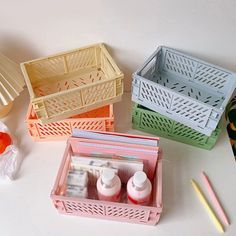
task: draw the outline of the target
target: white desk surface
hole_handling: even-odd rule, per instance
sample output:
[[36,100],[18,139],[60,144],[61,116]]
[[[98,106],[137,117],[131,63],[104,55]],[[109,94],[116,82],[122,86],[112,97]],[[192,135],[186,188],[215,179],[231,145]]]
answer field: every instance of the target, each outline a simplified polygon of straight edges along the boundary
[[[4,120],[18,139],[24,158],[19,174],[18,179],[11,183],[0,183],[0,236],[7,236],[48,236],[101,235],[111,235],[115,236],[126,235],[182,235],[198,235],[220,235],[205,210],[199,201],[190,183],[190,179],[194,178],[203,186],[199,174],[203,169],[209,175],[231,221],[231,225],[227,227],[225,235],[236,235],[236,179],[235,162],[225,129],[212,151],[204,150],[162,138],[160,144],[164,151],[163,174],[163,192],[164,210],[157,226],[149,226],[87,218],[62,215],[57,212],[53,205],[49,196],[54,183],[55,178],[65,147],[65,141],[49,142],[33,142],[27,132],[24,120],[29,100],[27,91],[24,91],[16,100],[12,111]],[[131,104],[129,94],[125,94],[122,102],[115,104],[115,114],[116,132],[143,133],[131,130]]]

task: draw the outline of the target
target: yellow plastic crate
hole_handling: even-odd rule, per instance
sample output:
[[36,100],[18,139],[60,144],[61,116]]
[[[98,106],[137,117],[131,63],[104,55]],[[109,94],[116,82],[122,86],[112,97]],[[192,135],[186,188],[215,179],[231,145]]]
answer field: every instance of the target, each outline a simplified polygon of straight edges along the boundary
[[104,106],[121,100],[121,97],[123,93],[123,74],[117,66],[112,58],[103,44],[97,44],[91,46],[85,47],[71,51],[22,63],[21,66],[29,92],[32,105],[37,117],[41,120],[42,124],[54,122]]

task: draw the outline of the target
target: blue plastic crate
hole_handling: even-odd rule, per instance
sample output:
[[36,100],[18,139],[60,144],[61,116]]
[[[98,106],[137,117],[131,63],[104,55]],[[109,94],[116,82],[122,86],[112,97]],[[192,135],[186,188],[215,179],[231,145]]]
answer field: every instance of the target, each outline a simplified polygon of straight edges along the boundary
[[170,48],[161,46],[156,50],[140,69],[133,74],[132,91],[132,99],[133,101],[183,124],[204,134],[210,136],[215,129],[220,120],[222,115],[229,100],[233,93],[236,86],[236,74],[232,72],[187,55]]

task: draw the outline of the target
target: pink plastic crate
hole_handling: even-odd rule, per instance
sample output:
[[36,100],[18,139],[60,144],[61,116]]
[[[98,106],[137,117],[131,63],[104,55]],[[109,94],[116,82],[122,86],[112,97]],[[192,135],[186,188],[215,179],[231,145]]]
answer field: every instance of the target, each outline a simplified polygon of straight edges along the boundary
[[46,124],[43,125],[36,115],[31,104],[30,103],[27,114],[26,120],[28,131],[30,135],[34,141],[39,141],[56,140],[67,139],[70,135],[71,137],[72,129],[75,128],[87,130],[114,131],[114,121],[113,104],[109,105],[84,113],[74,116],[70,118],[59,121]]
[[[91,191],[89,187],[89,194],[88,199],[80,199],[73,197],[64,196],[60,195],[61,190],[63,187],[66,180],[67,173],[70,167],[71,156],[85,151],[83,143],[86,141],[80,138],[69,138],[53,189],[51,193],[51,198],[55,207],[59,212],[64,214],[81,216],[111,220],[150,225],[155,225],[159,220],[162,209],[162,165],[160,148],[141,145],[120,143],[116,143],[117,147],[112,149],[113,154],[128,156],[131,154],[126,150],[132,148],[138,151],[135,155],[138,159],[142,159],[146,170],[147,175],[154,168],[154,173],[153,178],[150,179],[153,187],[152,196],[152,203],[148,206],[135,205],[126,203],[124,196],[125,192],[123,187],[123,202],[109,202],[96,200],[95,187],[91,186]],[[101,149],[104,154],[111,153],[111,150],[102,148],[102,142],[106,147],[110,143],[113,147],[115,142],[100,141],[96,144],[101,144]],[[140,136],[125,134],[117,134],[126,137],[144,137]],[[90,154],[98,151],[96,150],[88,146],[86,150],[90,150]],[[149,137],[145,137],[146,139],[159,140],[158,138]],[[149,166],[153,164],[156,166]]]

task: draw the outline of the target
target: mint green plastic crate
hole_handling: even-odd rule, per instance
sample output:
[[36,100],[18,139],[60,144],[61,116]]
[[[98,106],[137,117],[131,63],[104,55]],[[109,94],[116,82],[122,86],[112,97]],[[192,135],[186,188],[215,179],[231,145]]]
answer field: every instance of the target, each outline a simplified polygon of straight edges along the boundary
[[221,121],[217,127],[213,132],[211,136],[208,136],[194,130],[184,125],[166,117],[156,112],[149,110],[149,109],[138,104],[133,105],[132,118],[133,128],[136,129],[159,136],[160,136],[180,142],[208,150],[212,149],[216,142],[221,132]]

